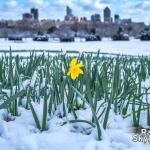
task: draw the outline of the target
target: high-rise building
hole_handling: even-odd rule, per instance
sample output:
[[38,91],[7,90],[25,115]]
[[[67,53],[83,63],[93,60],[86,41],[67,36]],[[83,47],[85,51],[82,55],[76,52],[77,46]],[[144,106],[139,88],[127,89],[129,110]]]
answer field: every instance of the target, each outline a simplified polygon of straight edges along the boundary
[[72,20],[73,17],[72,10],[68,5],[66,8],[66,13],[65,20],[68,20],[66,21],[71,20]]
[[73,17],[72,10],[68,5],[66,8],[66,16]]
[[91,16],[91,21],[96,22],[100,22],[101,20],[100,14],[95,14]]
[[38,9],[32,8],[31,7],[30,13],[24,13],[23,16],[23,20],[29,20],[38,21],[39,17],[39,13]]
[[32,20],[32,14],[28,13],[24,13],[22,16],[23,20],[28,21],[28,20]]
[[118,14],[115,14],[114,17],[114,22],[117,24],[119,24],[120,20],[120,18]]
[[38,21],[39,17],[39,13],[38,9],[34,8],[31,8],[31,13],[34,20]]
[[107,6],[104,10],[104,22],[109,23],[111,23],[111,11]]

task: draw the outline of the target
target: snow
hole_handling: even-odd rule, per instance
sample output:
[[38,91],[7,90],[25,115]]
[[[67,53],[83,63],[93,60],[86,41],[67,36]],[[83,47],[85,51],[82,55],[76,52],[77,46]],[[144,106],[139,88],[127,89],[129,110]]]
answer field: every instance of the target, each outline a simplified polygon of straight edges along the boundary
[[9,50],[10,46],[11,46],[13,50],[55,50],[64,50],[62,51],[69,50],[74,50],[82,52],[83,51],[96,51],[100,50],[102,52],[113,53],[122,54],[141,55],[150,55],[150,42],[148,41],[141,41],[136,39],[132,39],[129,41],[112,41],[109,39],[103,39],[102,41],[94,42],[86,42],[78,40],[75,41],[77,42],[62,42],[51,40],[48,42],[35,42],[31,40],[33,39],[26,39],[22,42],[17,42],[9,41],[2,39],[0,39],[0,50]]
[[82,150],[85,144],[90,138],[89,136],[83,135],[79,133],[74,133],[70,132],[70,125],[60,126],[55,125],[55,129],[51,130],[51,129],[45,132],[40,133],[35,127],[34,121],[31,115],[31,112],[21,108],[21,116],[17,117],[16,117],[15,121],[12,121],[7,123],[1,120],[2,125],[1,126],[5,127],[9,133],[8,135],[5,135],[6,130],[3,130],[3,133],[1,133],[0,142],[0,147],[4,149],[3,150],[7,149],[12,150],[71,150],[69,149],[76,150]]
[[[27,110],[21,107],[19,108],[20,116],[16,117],[14,121],[7,122],[3,120],[3,117],[6,112],[4,110],[0,110],[0,148],[3,150],[102,150],[100,149],[107,150],[141,150],[141,149],[145,150],[149,150],[149,144],[140,143],[136,143],[132,142],[133,133],[129,130],[132,125],[132,122],[130,118],[124,119],[120,115],[116,115],[111,111],[107,130],[102,130],[102,141],[97,141],[95,137],[96,137],[96,129],[92,129],[90,134],[88,135],[81,131],[81,129],[85,129],[89,128],[89,125],[83,123],[69,124],[62,125],[64,118],[60,118],[55,115],[51,118],[49,118],[48,125],[48,131],[41,132],[35,127],[35,123],[30,110]],[[83,118],[86,117],[86,119],[90,117],[88,107],[87,109],[78,111],[77,114]],[[42,111],[42,105],[37,104],[33,107],[37,107],[38,113]],[[41,114],[37,114],[41,117]],[[87,116],[84,114],[88,114]]]
[[[19,116],[12,121],[6,122],[4,118],[9,114],[4,110],[0,110],[0,150],[142,150],[148,150],[150,147],[149,143],[145,144],[141,142],[133,142],[131,137],[135,134],[132,127],[133,121],[131,117],[124,119],[119,115],[115,115],[111,110],[110,114],[107,127],[107,131],[102,129],[102,141],[97,141],[97,130],[84,123],[67,124],[63,124],[66,118],[59,118],[57,114],[61,111],[61,105],[55,113],[53,117],[48,119],[48,131],[41,132],[37,129],[32,115],[31,110],[27,110],[22,107],[19,107]],[[61,49],[65,52],[66,50],[91,51],[96,51],[99,49],[103,52],[124,54],[139,55],[150,55],[150,42],[142,42],[138,40],[132,40],[128,42],[113,42],[109,40],[105,39],[100,42],[80,42],[78,39],[76,42],[68,43],[61,43],[57,41],[41,42],[34,42],[30,39],[18,43],[10,41],[5,41],[4,39],[0,39],[0,50],[9,50],[10,46],[11,46],[13,50],[33,49],[42,50],[46,49],[53,50],[61,50]],[[83,110],[78,110],[76,113],[79,119],[87,120],[91,118],[91,112],[88,106]],[[38,104],[32,103],[38,115],[40,123],[42,119],[42,104]],[[37,75],[35,71],[31,81],[28,79],[24,81],[22,86],[27,86],[29,83],[32,88],[34,86]],[[142,126],[146,128],[146,112],[142,112],[140,120]],[[72,114],[67,114],[67,118],[73,119]],[[149,79],[147,79],[145,84],[149,84]],[[142,86],[145,86],[144,82]],[[44,85],[44,81],[42,84]]]
[[37,71],[36,70],[33,74],[32,79],[31,77],[30,87],[34,87],[36,79],[38,74],[37,75]]

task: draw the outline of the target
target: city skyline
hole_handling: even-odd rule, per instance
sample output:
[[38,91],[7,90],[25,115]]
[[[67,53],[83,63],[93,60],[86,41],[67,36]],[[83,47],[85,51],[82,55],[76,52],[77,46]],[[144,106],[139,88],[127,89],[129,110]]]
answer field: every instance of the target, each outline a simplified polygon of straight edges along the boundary
[[54,0],[56,1],[50,0],[1,0],[0,3],[0,19],[11,19],[15,20],[17,19],[21,19],[23,13],[27,12],[29,9],[29,7],[34,7],[38,8],[40,13],[39,12],[40,19],[59,19],[63,20],[66,12],[65,10],[67,5],[73,10],[73,14],[76,16],[82,17],[84,16],[90,19],[91,15],[97,13],[101,15],[101,19],[103,20],[103,11],[106,6],[110,7],[112,12],[111,16],[114,17],[114,14],[119,14],[121,18],[131,18],[136,22],[142,22],[142,21],[149,25],[150,21],[150,0],[119,0],[68,0]]

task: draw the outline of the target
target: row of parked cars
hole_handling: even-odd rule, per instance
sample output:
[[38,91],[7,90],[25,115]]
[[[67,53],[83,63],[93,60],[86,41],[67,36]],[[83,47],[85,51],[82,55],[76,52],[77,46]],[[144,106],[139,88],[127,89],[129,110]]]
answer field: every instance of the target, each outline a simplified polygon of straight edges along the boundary
[[[128,34],[125,34],[121,32],[117,34],[112,36],[111,39],[114,41],[129,41],[130,38],[129,38]],[[140,35],[139,34],[139,39],[142,41],[149,41],[150,39],[150,29],[148,30],[149,29],[142,31]],[[35,36],[34,34],[33,41],[49,41],[49,37],[45,34],[36,34]],[[75,41],[75,37],[73,36],[65,35],[63,35],[59,37],[59,41],[62,42],[73,42]],[[92,35],[87,35],[83,38],[85,38],[85,41],[100,41],[102,40],[100,36],[96,35],[94,35],[90,34]],[[20,36],[11,36],[7,39],[9,40],[14,41],[21,41],[24,39]]]
[[[39,35],[34,35],[33,40],[34,41],[48,41],[49,39],[49,37],[47,35],[43,34],[37,34]],[[75,41],[75,37],[71,36],[60,36],[59,38],[60,42],[74,42]],[[85,37],[85,41],[101,41],[101,37],[99,36],[91,35],[89,35]],[[16,36],[10,36],[8,39],[8,40],[13,41],[21,41],[24,39],[22,37]]]

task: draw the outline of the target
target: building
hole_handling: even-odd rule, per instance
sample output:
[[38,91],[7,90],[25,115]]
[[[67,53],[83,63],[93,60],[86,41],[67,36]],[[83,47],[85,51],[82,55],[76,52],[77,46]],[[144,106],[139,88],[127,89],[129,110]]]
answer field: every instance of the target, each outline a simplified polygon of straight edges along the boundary
[[87,20],[87,18],[85,17],[81,17],[80,20],[80,22],[86,22]]
[[26,21],[28,20],[32,20],[32,14],[29,13],[25,13],[22,15],[22,19]]
[[100,14],[95,14],[91,16],[91,21],[94,22],[100,22],[101,20]]
[[31,12],[30,12],[32,15],[33,20],[34,20],[38,21],[39,19],[39,13],[38,9],[34,8],[31,8]]
[[113,19],[112,16],[110,22],[113,23]]
[[107,23],[111,23],[111,11],[107,6],[104,10],[104,22]]
[[72,10],[68,5],[66,8],[66,16],[68,16],[73,17]]
[[38,21],[39,17],[39,13],[38,9],[32,8],[31,9],[30,13],[24,13],[22,19],[25,20],[29,20]]
[[72,20],[73,16],[72,10],[68,5],[66,8],[66,13],[65,20],[67,21]]
[[115,14],[114,17],[114,22],[117,24],[121,23],[120,22],[120,16],[117,14]]
[[127,25],[132,23],[132,19],[130,18],[126,18],[128,19],[122,19],[121,22],[122,24]]
[[91,15],[91,20],[93,23],[94,19],[94,15]]

